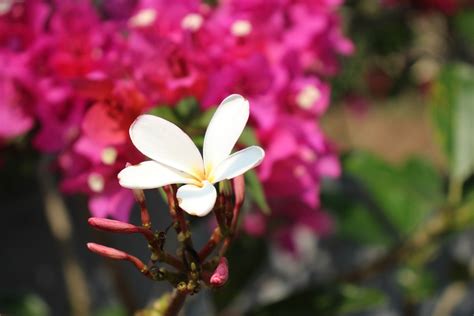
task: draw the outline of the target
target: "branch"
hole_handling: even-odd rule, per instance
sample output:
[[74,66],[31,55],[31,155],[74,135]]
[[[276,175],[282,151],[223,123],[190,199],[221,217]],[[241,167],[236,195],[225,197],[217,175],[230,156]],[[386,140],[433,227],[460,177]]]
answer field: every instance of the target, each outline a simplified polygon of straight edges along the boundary
[[183,306],[188,292],[177,289],[174,289],[174,290],[171,297],[170,302],[166,310],[163,315],[164,316],[177,316],[179,312]]

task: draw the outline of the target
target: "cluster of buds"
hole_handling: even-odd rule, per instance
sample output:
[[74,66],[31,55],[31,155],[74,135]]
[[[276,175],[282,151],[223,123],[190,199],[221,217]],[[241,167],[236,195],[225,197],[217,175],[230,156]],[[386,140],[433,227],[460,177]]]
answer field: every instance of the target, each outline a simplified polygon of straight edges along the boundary
[[92,217],[88,221],[91,226],[98,230],[123,234],[140,234],[146,239],[150,253],[148,264],[134,256],[123,251],[94,243],[87,243],[89,250],[102,256],[112,259],[129,261],[144,275],[148,278],[155,281],[168,281],[182,297],[197,293],[203,285],[215,288],[222,287],[228,280],[228,262],[224,256],[236,233],[239,215],[244,198],[245,185],[243,176],[239,176],[231,180],[220,182],[217,201],[213,209],[218,225],[214,230],[206,244],[199,251],[194,248],[189,223],[185,218],[184,212],[179,206],[176,194],[178,185],[169,185],[163,187],[167,200],[172,223],[170,227],[175,229],[179,245],[175,254],[168,253],[164,247],[167,237],[167,231],[157,231],[153,229],[143,190],[134,190],[135,197],[141,209],[141,226],[109,219]]

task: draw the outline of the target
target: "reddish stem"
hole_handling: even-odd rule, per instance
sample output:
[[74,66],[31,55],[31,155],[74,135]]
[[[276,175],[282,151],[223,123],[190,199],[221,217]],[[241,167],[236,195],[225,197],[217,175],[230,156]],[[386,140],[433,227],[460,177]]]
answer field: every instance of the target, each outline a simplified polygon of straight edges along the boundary
[[133,192],[135,199],[139,205],[140,207],[141,215],[141,219],[143,227],[147,228],[151,228],[151,222],[149,212],[146,203],[144,192],[143,190],[135,189]]
[[172,294],[170,302],[167,309],[166,310],[163,315],[166,316],[177,316],[182,307],[183,307],[187,294],[185,291],[180,291],[176,289],[175,289]]
[[203,247],[199,253],[199,257],[202,263],[210,254],[211,254],[220,242],[222,237],[219,226],[215,228],[211,236],[208,241]]

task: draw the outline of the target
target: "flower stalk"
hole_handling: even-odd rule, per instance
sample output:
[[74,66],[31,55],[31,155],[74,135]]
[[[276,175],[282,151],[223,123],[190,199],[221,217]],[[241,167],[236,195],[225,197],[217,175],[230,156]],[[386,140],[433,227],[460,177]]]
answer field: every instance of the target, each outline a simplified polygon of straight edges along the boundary
[[[167,235],[165,231],[153,231],[143,190],[133,190],[141,211],[142,227],[115,220],[100,218],[89,218],[88,223],[94,228],[101,231],[123,234],[140,234],[146,239],[150,253],[150,259],[147,265],[138,258],[124,251],[94,243],[87,243],[89,250],[102,256],[115,260],[129,261],[144,275],[154,281],[165,281],[172,285],[174,290],[162,315],[176,315],[183,306],[187,295],[193,295],[199,292],[202,286],[217,288],[224,286],[228,280],[229,272],[228,261],[224,256],[236,233],[239,215],[243,200],[243,194],[244,186],[243,177],[236,177],[224,192],[219,194],[218,200],[213,209],[215,215],[220,225],[214,229],[207,242],[201,249],[196,250],[193,243],[191,229],[183,211],[179,206],[176,195],[177,185],[168,185],[163,187],[166,194],[172,225],[176,231],[179,246],[177,250],[178,258],[164,250]],[[163,264],[170,266],[174,270],[168,270]]]

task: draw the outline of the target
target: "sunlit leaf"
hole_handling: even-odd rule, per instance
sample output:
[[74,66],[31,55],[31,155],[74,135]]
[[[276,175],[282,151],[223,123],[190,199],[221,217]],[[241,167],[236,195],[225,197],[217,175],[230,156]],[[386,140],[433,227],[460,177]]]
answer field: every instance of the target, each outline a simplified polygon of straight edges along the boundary
[[456,64],[446,66],[441,73],[438,80],[434,86],[432,97],[432,110],[437,139],[448,157],[450,168],[450,173],[457,181],[462,182],[474,171],[474,126],[473,122],[474,116],[474,67],[464,64]]

